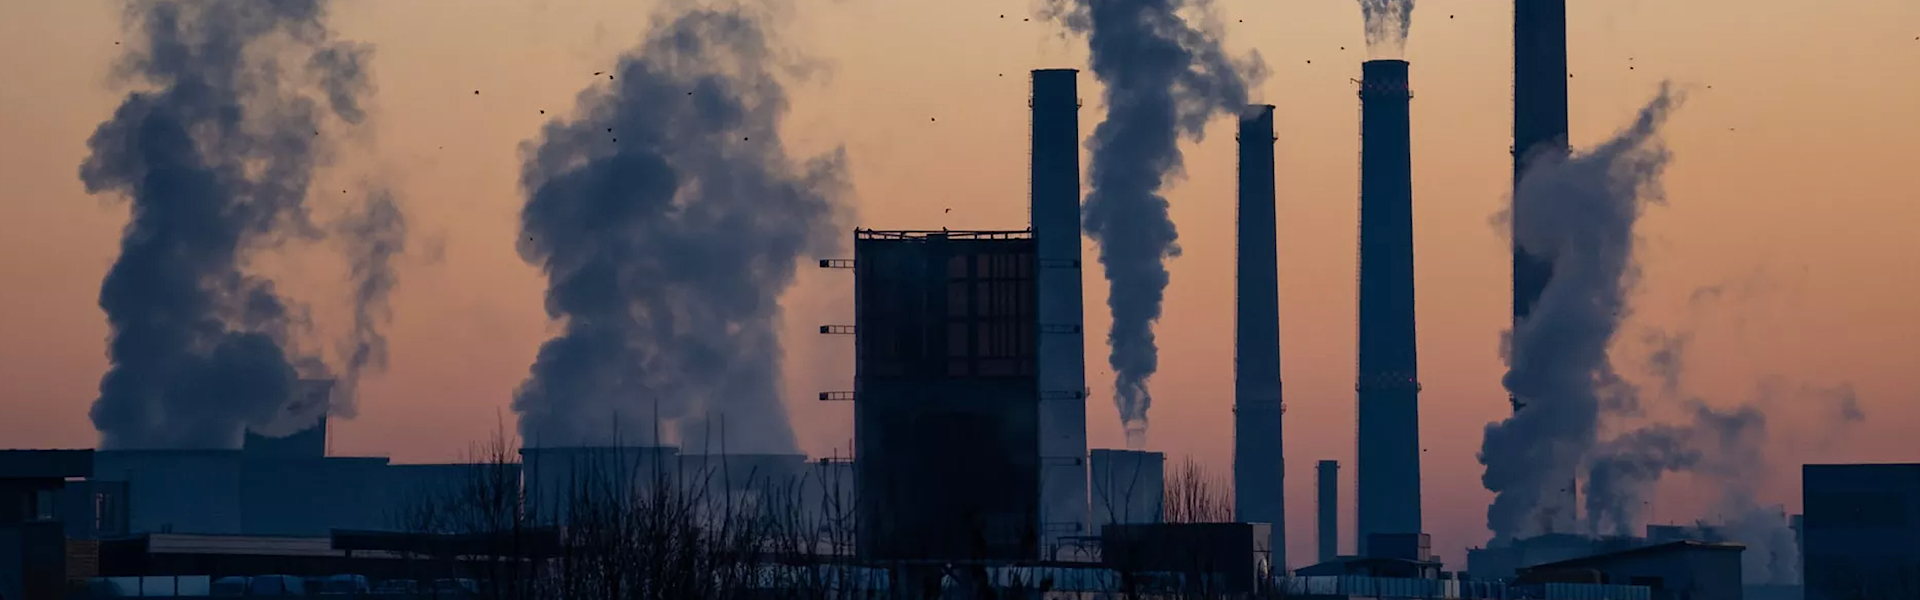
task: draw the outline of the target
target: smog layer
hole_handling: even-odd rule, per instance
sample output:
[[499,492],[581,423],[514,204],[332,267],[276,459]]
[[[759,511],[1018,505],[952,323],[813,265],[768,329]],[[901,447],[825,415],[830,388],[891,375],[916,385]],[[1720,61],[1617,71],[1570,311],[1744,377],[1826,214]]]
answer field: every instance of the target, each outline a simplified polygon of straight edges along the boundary
[[1100,261],[1110,284],[1108,302],[1112,317],[1109,362],[1115,373],[1115,400],[1130,448],[1145,448],[1151,396],[1149,383],[1159,364],[1153,328],[1160,316],[1169,276],[1165,260],[1181,254],[1163,186],[1182,175],[1181,139],[1202,140],[1206,123],[1215,115],[1237,115],[1248,102],[1248,90],[1264,79],[1266,69],[1256,53],[1237,64],[1222,50],[1217,27],[1195,27],[1178,14],[1187,8],[1205,15],[1209,5],[1203,0],[1052,0],[1046,7],[1048,16],[1088,38],[1092,70],[1105,86],[1106,115],[1089,141],[1091,190],[1082,206],[1086,234],[1098,244]]
[[834,253],[847,216],[844,156],[838,152],[801,162],[789,157],[778,134],[789,103],[780,77],[790,72],[767,15],[738,7],[730,10],[691,10],[658,16],[645,40],[578,97],[572,118],[548,122],[538,139],[524,146],[520,255],[547,275],[546,309],[550,317],[564,322],[564,332],[544,343],[513,403],[526,443],[549,446],[671,443],[718,452],[791,453],[797,448],[781,399],[782,352],[777,333],[780,295],[794,282],[797,260]]

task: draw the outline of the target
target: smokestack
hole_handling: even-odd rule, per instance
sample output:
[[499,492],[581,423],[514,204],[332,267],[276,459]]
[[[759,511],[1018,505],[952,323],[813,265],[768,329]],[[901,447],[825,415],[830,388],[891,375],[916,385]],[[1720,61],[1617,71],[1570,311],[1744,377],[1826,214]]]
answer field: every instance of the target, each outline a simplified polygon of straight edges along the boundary
[[1318,560],[1323,563],[1338,559],[1338,475],[1339,463],[1335,460],[1321,460],[1317,466],[1317,538]]
[[[1514,38],[1514,166],[1513,175],[1516,186],[1528,168],[1540,161],[1556,162],[1570,157],[1566,13],[1565,0],[1516,0]],[[1528,253],[1520,244],[1516,234],[1513,249],[1513,320],[1516,327],[1531,314],[1552,275],[1552,265],[1548,259]],[[1553,516],[1548,529],[1569,532],[1576,521],[1574,501],[1564,493],[1543,500],[1543,511]],[[1512,217],[1513,231],[1521,231],[1525,217],[1516,205]],[[1510,395],[1510,404],[1516,412],[1525,405]]]
[[1088,38],[1091,70],[1103,81],[1107,113],[1090,140],[1090,189],[1084,205],[1086,234],[1098,244],[1099,257],[1109,284],[1108,302],[1111,316],[1108,361],[1114,372],[1114,398],[1130,449],[1145,449],[1147,441],[1152,377],[1158,370],[1158,350],[1153,330],[1161,316],[1165,291],[1171,279],[1165,261],[1179,255],[1178,234],[1162,189],[1181,175],[1180,139],[1202,140],[1209,117],[1241,110],[1266,73],[1257,53],[1237,62],[1225,52],[1215,31],[1189,25],[1180,13],[1180,3],[1161,0],[1057,0],[1047,12],[1053,19]]
[[1375,534],[1414,534],[1422,532],[1419,454],[1417,354],[1416,349],[1410,148],[1409,63],[1397,59],[1364,62],[1360,96],[1362,107],[1362,147],[1359,250],[1358,437],[1358,540],[1360,556],[1369,556],[1367,540]]
[[1283,481],[1282,400],[1278,307],[1273,105],[1247,106],[1240,119],[1238,172],[1235,370],[1235,436],[1234,479],[1235,511],[1241,522],[1270,523],[1274,566],[1286,566]]
[[1030,220],[1035,235],[1039,264],[1039,318],[1042,324],[1039,346],[1039,381],[1043,391],[1040,418],[1042,474],[1042,531],[1049,535],[1085,535],[1088,517],[1085,360],[1084,353],[1081,225],[1077,69],[1045,69],[1032,71],[1031,175]]

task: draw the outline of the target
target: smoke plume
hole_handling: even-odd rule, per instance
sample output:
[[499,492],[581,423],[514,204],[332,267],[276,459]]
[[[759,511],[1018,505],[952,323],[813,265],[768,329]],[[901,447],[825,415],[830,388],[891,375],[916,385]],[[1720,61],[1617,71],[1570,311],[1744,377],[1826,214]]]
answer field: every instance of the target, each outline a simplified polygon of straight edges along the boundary
[[336,40],[326,25],[325,0],[153,0],[130,3],[124,15],[143,40],[129,44],[118,74],[152,89],[132,92],[88,140],[90,152],[79,173],[89,193],[115,193],[130,202],[131,221],[122,233],[121,252],[103,281],[99,302],[110,324],[109,366],[90,414],[106,448],[235,447],[247,427],[270,431],[281,425],[298,377],[319,368],[317,359],[293,349],[293,336],[303,328],[303,314],[266,279],[245,271],[250,257],[294,237],[319,237],[308,213],[307,190],[315,170],[329,161],[320,131],[334,116],[351,124],[360,121],[366,47]]
[[353,325],[345,343],[342,393],[335,394],[334,413],[351,418],[357,413],[357,390],[363,376],[384,370],[388,363],[387,338],[382,330],[392,319],[388,298],[398,281],[395,260],[405,249],[407,232],[405,217],[390,193],[382,189],[371,195],[361,209],[348,216],[340,225],[338,234],[346,241],[352,288]]
[[1410,33],[1411,19],[1415,0],[1359,0],[1365,20],[1367,47],[1372,58],[1396,58],[1404,55],[1405,45]]
[[1530,317],[1516,325],[1503,342],[1508,369],[1502,384],[1524,407],[1505,420],[1487,426],[1479,459],[1486,468],[1482,484],[1497,495],[1487,514],[1496,542],[1533,534],[1543,499],[1566,485],[1595,446],[1602,409],[1632,407],[1633,393],[1612,369],[1608,349],[1627,311],[1626,298],[1636,279],[1634,226],[1646,203],[1664,203],[1659,180],[1669,157],[1657,134],[1682,97],[1665,84],[1655,98],[1641,110],[1635,122],[1601,146],[1563,160],[1547,158],[1525,173],[1516,189],[1513,208],[1501,217],[1513,223],[1515,240],[1530,253],[1552,262],[1553,275]]
[[513,403],[523,435],[532,445],[557,446],[671,442],[732,452],[792,452],[797,447],[781,401],[782,352],[777,333],[780,295],[794,282],[798,258],[835,251],[844,217],[844,155],[837,151],[799,165],[787,155],[778,131],[789,104],[779,76],[785,66],[764,17],[737,8],[692,10],[656,18],[649,36],[604,79],[577,96],[576,117],[549,122],[537,142],[524,145],[521,257],[546,272],[548,315],[564,322],[564,332],[544,343]]
[[1107,114],[1089,141],[1091,190],[1083,205],[1085,232],[1099,244],[1099,258],[1110,284],[1109,303],[1112,319],[1109,362],[1115,373],[1115,400],[1130,448],[1144,448],[1151,393],[1147,387],[1158,365],[1154,332],[1169,278],[1165,260],[1180,255],[1177,232],[1161,189],[1168,179],[1182,176],[1181,139],[1202,140],[1207,121],[1216,114],[1237,114],[1248,102],[1248,89],[1263,80],[1266,70],[1256,53],[1238,65],[1222,50],[1217,27],[1196,28],[1176,13],[1188,7],[1206,13],[1206,0],[1051,0],[1048,15],[1089,39],[1092,70],[1104,84]]

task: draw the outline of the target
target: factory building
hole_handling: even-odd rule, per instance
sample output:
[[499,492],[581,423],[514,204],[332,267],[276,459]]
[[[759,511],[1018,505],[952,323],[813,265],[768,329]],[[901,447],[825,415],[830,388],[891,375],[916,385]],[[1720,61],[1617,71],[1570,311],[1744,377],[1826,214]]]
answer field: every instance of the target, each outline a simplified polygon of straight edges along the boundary
[[0,450],[0,598],[32,600],[56,600],[68,597],[69,559],[68,544],[55,500],[68,479],[87,477],[92,469],[90,450]]
[[1234,456],[1233,471],[1235,516],[1243,522],[1270,524],[1272,562],[1285,567],[1284,460],[1282,435],[1283,403],[1280,363],[1275,174],[1273,105],[1246,106],[1239,123],[1238,191],[1236,209],[1236,246]]
[[1097,537],[1107,524],[1150,524],[1162,522],[1164,518],[1165,468],[1165,457],[1163,453],[1139,451],[1096,449],[1091,451],[1091,480],[1094,533]]
[[1806,600],[1842,600],[1920,597],[1920,464],[1837,464],[1833,465],[1804,465],[1802,477],[1804,512],[1801,528]]
[[891,231],[857,230],[855,239],[856,357],[854,404],[859,556],[876,560],[1009,560],[1038,558],[1041,465],[1039,419],[1041,399],[1036,358],[1039,337],[1036,243],[1029,232]]
[[1519,582],[1530,583],[1624,584],[1649,587],[1652,600],[1741,600],[1743,596],[1741,555],[1745,548],[1738,544],[1689,541],[1677,541],[1538,565],[1521,570]]
[[1359,241],[1357,428],[1357,525],[1360,555],[1370,555],[1368,541],[1376,534],[1413,534],[1422,532],[1417,355],[1416,349],[1411,174],[1409,64],[1400,60],[1377,60],[1364,63],[1360,92],[1362,119],[1361,183]]

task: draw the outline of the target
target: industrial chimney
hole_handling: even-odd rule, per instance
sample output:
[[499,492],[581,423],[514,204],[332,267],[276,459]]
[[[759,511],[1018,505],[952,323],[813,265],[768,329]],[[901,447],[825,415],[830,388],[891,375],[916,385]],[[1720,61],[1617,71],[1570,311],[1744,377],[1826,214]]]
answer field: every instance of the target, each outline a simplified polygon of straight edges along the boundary
[[[1514,180],[1516,184],[1531,165],[1541,160],[1563,160],[1570,154],[1566,14],[1566,0],[1516,0],[1514,39]],[[1531,313],[1552,275],[1552,265],[1544,259],[1530,255],[1515,242],[1513,249],[1513,321],[1516,327]],[[1542,499],[1540,503],[1549,531],[1569,532],[1576,528],[1576,500],[1572,492]],[[1526,215],[1515,206],[1511,225],[1516,228]],[[1523,400],[1509,397],[1509,401],[1516,412],[1525,406]],[[1574,489],[1571,481],[1566,489]]]
[[1337,460],[1321,460],[1317,466],[1317,547],[1318,561],[1323,563],[1332,561],[1338,558],[1338,490],[1339,486],[1338,473],[1339,465]]
[[1039,382],[1041,389],[1040,419],[1042,471],[1041,498],[1041,531],[1049,548],[1061,537],[1088,534],[1086,407],[1081,260],[1081,232],[1077,69],[1048,69],[1032,71],[1031,177],[1030,218],[1038,254]]
[[1401,60],[1377,60],[1364,63],[1361,87],[1362,137],[1359,251],[1358,419],[1357,530],[1360,555],[1368,557],[1368,541],[1374,534],[1416,534],[1422,532],[1415,313],[1411,181],[1409,64]]
[[1272,563],[1279,570],[1286,566],[1283,480],[1282,397],[1278,310],[1273,105],[1256,105],[1247,107],[1240,119],[1237,220],[1234,501],[1238,521],[1270,524]]

